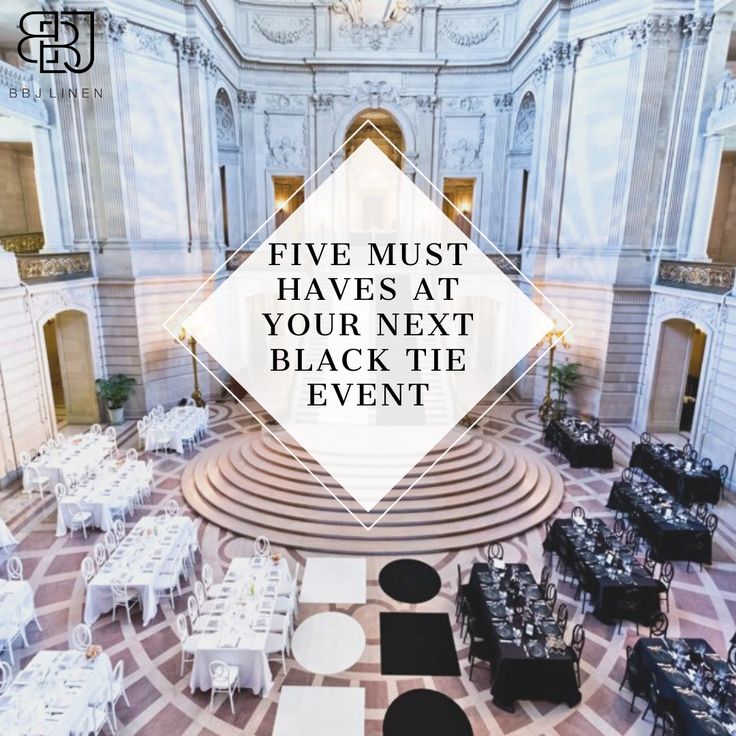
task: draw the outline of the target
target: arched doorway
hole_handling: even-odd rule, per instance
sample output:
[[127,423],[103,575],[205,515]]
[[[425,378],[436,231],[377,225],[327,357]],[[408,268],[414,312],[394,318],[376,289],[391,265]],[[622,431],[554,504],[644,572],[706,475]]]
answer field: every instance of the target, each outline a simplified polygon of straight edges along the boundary
[[68,425],[86,425],[99,420],[99,406],[96,390],[88,319],[85,313],[75,310],[66,310],[58,313],[43,324],[42,329],[48,372],[56,418],[57,429]]
[[653,379],[648,421],[648,429],[657,432],[671,432],[688,434],[692,429],[699,390],[707,339],[706,334],[691,321],[679,318],[674,318],[661,323],[656,362]]
[[216,94],[215,103],[216,129],[218,160],[218,177],[221,211],[220,225],[218,235],[227,247],[240,245],[239,220],[238,204],[240,200],[238,184],[239,149],[234,112],[230,99],[225,89],[220,88]]
[[[384,109],[371,109],[360,112],[352,121],[348,127],[345,134],[346,145],[345,152],[346,157],[351,155],[365,140],[371,140],[397,167],[402,168],[402,159],[400,153],[405,153],[405,139],[400,126],[392,114]],[[376,126],[377,130],[370,125],[361,128],[367,120]]]
[[515,179],[512,190],[518,198],[518,225],[516,231],[516,240],[517,250],[521,250],[526,242],[529,187],[531,173],[536,119],[536,104],[535,97],[531,92],[527,92],[522,99],[517,114],[514,126],[512,149],[513,164],[511,174]]

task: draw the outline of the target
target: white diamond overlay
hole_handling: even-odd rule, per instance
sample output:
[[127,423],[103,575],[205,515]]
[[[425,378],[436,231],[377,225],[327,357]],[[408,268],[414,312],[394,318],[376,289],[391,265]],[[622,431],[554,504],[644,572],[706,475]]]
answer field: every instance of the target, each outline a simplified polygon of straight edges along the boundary
[[[366,511],[370,511],[537,343],[552,327],[552,321],[403,173],[370,141],[364,143],[213,293],[187,317],[183,325],[199,344],[279,422]],[[319,313],[328,327],[331,313],[338,329],[342,314],[349,314],[347,334],[318,335],[315,330]],[[376,385],[377,406],[357,406],[358,387]],[[419,244],[420,264],[402,264],[400,243]],[[349,266],[333,264],[331,243],[349,243]],[[314,243],[323,260],[316,264],[305,246],[300,246],[301,264],[292,263],[293,243]],[[377,253],[368,244],[375,243],[382,254],[388,243],[396,243],[394,264],[377,265]],[[290,369],[272,371],[274,350],[287,351]],[[299,299],[279,300],[280,278],[292,289],[296,278]],[[462,357],[463,371],[448,371],[449,350]],[[309,332],[297,336],[284,328],[290,317],[295,328],[309,323]],[[309,405],[310,385],[321,387],[314,399],[326,401],[324,406]],[[319,286],[323,299],[305,298],[312,282]],[[439,243],[441,260],[424,250],[428,243]],[[363,283],[373,297],[359,299],[358,278]],[[381,279],[390,279],[396,296],[380,286]],[[263,314],[279,319],[273,331]],[[372,366],[367,353],[373,348],[379,358]],[[299,350],[304,370],[294,371]],[[379,312],[387,317],[378,335]],[[327,350],[337,370],[328,370]],[[346,290],[338,299],[333,284]],[[398,336],[389,332],[395,318]],[[340,362],[344,354],[349,355],[347,367]],[[274,266],[274,253],[283,254]]]

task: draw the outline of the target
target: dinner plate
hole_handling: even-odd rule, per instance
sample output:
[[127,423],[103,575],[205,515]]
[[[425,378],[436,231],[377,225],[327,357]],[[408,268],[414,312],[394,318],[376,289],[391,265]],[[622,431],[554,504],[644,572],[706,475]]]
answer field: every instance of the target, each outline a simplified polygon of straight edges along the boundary
[[691,684],[689,678],[683,673],[679,671],[675,670],[673,671],[667,671],[667,676],[670,681],[676,686],[683,687],[687,687]]
[[538,600],[542,599],[542,594],[538,587],[535,586],[528,589],[525,593],[526,598],[531,601]]
[[705,700],[701,696],[696,693],[680,693],[681,696],[687,707],[693,710],[706,710],[708,706]]
[[552,621],[546,622],[541,625],[542,632],[546,635],[550,636],[554,636],[559,634],[558,628],[556,623]]
[[493,617],[502,618],[506,618],[506,607],[500,603],[496,603],[488,606],[489,611]]
[[527,653],[532,657],[536,658],[540,658],[545,656],[545,649],[541,644],[537,643],[533,643],[527,646]]
[[701,725],[705,733],[709,734],[711,736],[728,736],[729,732],[725,727],[713,718],[708,718],[701,722]]
[[498,590],[494,588],[483,588],[483,595],[486,601],[495,602],[500,600],[500,594]]
[[501,624],[496,629],[498,637],[501,639],[511,639],[513,635],[513,631],[512,631],[511,627],[506,624]]
[[671,653],[663,649],[650,649],[650,653],[654,660],[660,663],[671,663],[673,660]]

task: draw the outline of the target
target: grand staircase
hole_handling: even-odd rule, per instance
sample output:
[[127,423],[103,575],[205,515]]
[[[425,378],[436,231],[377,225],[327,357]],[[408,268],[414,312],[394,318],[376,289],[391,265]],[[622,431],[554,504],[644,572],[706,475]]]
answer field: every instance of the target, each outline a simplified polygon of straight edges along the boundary
[[[556,470],[535,452],[505,440],[490,438],[476,431],[469,432],[399,501],[401,494],[458,438],[459,428],[441,442],[368,514],[285,432],[275,427],[277,438],[265,430],[250,431],[201,451],[186,467],[181,481],[186,501],[202,516],[221,527],[250,538],[264,533],[274,544],[309,551],[340,554],[383,555],[416,554],[468,548],[514,536],[545,521],[557,508],[563,496],[563,482]],[[376,525],[366,530],[305,468],[309,468],[366,526]],[[299,458],[305,467],[294,461],[286,446]],[[395,502],[389,513],[378,519]]]

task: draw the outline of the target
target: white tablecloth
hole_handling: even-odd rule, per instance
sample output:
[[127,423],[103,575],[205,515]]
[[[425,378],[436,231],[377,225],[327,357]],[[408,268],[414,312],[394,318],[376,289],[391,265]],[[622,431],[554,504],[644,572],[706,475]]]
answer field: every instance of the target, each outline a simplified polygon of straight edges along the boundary
[[[33,589],[27,581],[11,581],[0,578],[0,625],[8,623],[13,624],[19,623],[24,624],[32,618],[35,612]],[[15,616],[20,613],[20,620]]]
[[73,504],[78,504],[83,510],[91,512],[93,516],[92,526],[106,531],[113,527],[113,511],[126,506],[139,489],[147,485],[147,473],[145,461],[136,461],[127,463],[123,460],[109,460],[104,462],[99,471],[90,479],[69,491],[58,506],[56,536],[64,536],[71,525],[70,520],[73,513]]
[[18,543],[2,519],[0,519],[0,550],[4,551],[6,552],[15,547]]
[[[62,483],[68,486],[70,480],[83,474],[88,469],[93,469],[99,467],[115,446],[104,434],[98,435],[87,433],[72,438],[60,448],[51,449],[41,456],[35,459],[32,464],[38,469],[40,474],[49,478],[51,493],[56,483]],[[24,472],[23,483],[26,488],[29,479],[28,473]]]
[[168,411],[162,419],[154,420],[147,428],[144,438],[144,445],[147,452],[154,448],[150,430],[160,430],[166,438],[166,447],[174,450],[179,453],[184,453],[183,442],[198,432],[206,431],[208,426],[208,413],[206,407],[202,408],[194,406],[186,406],[182,407],[176,407]]
[[83,722],[89,703],[99,699],[105,700],[111,672],[110,660],[105,653],[92,660],[87,660],[83,652],[71,651],[40,651],[16,678],[8,690],[0,699],[0,723],[3,736],[67,736]]
[[191,536],[192,520],[181,516],[173,517],[159,516],[142,518],[126,537],[88,586],[84,614],[84,622],[91,625],[102,615],[112,610],[112,583],[121,578],[130,591],[136,590],[141,596],[144,626],[156,615],[158,605],[156,590],[156,581],[159,574],[175,553],[180,544]]
[[195,625],[195,633],[198,637],[190,681],[191,690],[207,690],[211,687],[209,664],[216,659],[239,668],[241,688],[251,689],[257,695],[268,696],[273,683],[265,649],[277,596],[288,592],[291,584],[290,575],[285,559],[275,563],[268,558],[260,558],[262,562],[253,562],[258,558],[234,558],[221,587],[222,597],[212,600],[213,610],[200,616]]

